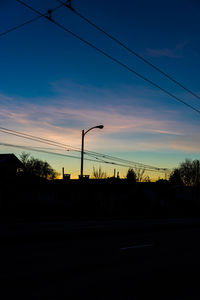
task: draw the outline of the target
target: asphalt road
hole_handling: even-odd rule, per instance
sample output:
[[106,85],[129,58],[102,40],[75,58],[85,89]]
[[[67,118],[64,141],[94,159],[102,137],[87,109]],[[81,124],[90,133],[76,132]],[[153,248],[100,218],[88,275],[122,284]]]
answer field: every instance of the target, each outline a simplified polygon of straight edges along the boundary
[[[8,239],[2,238],[0,254],[0,299],[8,299],[20,298],[27,299],[145,299],[200,299],[200,227],[194,226],[179,228],[174,227],[148,230],[140,230],[106,231],[90,232],[86,227],[84,231],[66,235],[57,234],[62,226],[55,223],[55,231],[52,223],[50,233],[46,234],[44,229],[43,234],[39,231],[34,235],[28,235],[29,229],[25,229],[27,235],[17,234],[19,229],[10,234]],[[37,225],[32,224],[32,229]],[[46,225],[46,229],[51,225]]]

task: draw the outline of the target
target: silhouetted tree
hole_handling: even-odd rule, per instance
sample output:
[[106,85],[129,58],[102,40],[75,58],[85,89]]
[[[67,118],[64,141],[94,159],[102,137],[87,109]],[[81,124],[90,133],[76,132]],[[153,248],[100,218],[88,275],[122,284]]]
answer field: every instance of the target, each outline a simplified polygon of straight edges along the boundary
[[144,178],[145,169],[143,168],[144,169],[140,168],[135,168],[134,171],[136,175],[136,180],[137,182],[141,182],[144,181],[145,177]]
[[187,159],[183,162],[182,162],[178,168],[174,170],[170,176],[170,182],[173,183],[181,184],[181,183],[187,186],[195,186],[199,184],[200,184],[200,161],[198,160],[193,160]]
[[183,185],[183,181],[181,177],[180,170],[176,168],[177,169],[174,169],[170,175],[169,179],[169,183],[173,185]]
[[180,165],[179,170],[181,178],[184,184],[188,186],[195,186],[199,184],[200,182],[200,161],[198,160],[193,160],[186,159],[184,163],[183,161]]
[[127,173],[126,177],[129,182],[136,182],[136,174],[134,170],[135,169],[129,168],[128,172]]
[[92,174],[94,179],[106,179],[107,175],[106,172],[102,171],[100,166],[99,169],[95,169],[93,166],[93,174]]
[[27,174],[36,176],[47,179],[54,179],[57,175],[57,174],[53,168],[45,161],[40,160],[30,156],[30,154],[23,152],[20,156],[21,161],[23,164],[24,165],[23,172]]

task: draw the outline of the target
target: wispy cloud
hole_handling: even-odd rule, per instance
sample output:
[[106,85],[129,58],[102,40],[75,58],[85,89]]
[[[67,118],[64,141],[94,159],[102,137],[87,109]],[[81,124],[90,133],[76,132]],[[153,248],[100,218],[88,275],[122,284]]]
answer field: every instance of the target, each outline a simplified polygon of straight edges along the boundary
[[180,58],[183,56],[181,56],[177,54],[176,54],[174,50],[166,49],[168,48],[160,49],[152,49],[148,48],[147,47],[146,52],[148,56],[157,57],[165,57],[176,58]]
[[[142,108],[129,105],[97,105],[91,108],[86,103],[77,105],[71,102],[64,101],[57,98],[52,101],[48,104],[32,104],[16,99],[9,104],[2,101],[0,113],[0,126],[21,131],[74,146],[80,147],[80,137],[81,129],[88,128],[97,124],[103,123],[105,127],[103,131],[91,132],[87,137],[87,144],[90,149],[101,149],[102,151],[118,149],[122,151],[141,150],[146,151],[164,149],[173,149],[183,151],[188,149],[185,137],[187,133],[195,132],[196,128],[186,125],[180,121],[172,120],[168,120],[164,112],[160,112],[147,108]],[[194,139],[190,138],[190,151],[196,151],[196,135]],[[3,140],[10,141],[10,136],[4,135]],[[20,139],[12,137],[12,140],[18,141]],[[28,140],[26,143],[31,144]]]
[[188,41],[185,41],[177,45],[173,48],[172,49],[168,48],[154,49],[148,48],[146,49],[146,53],[148,56],[155,57],[161,57],[178,58],[182,58],[183,56],[182,51],[181,51],[188,43]]
[[186,40],[176,45],[175,50],[182,50],[189,42]]
[[26,104],[16,105],[12,104],[11,106],[2,107],[0,112],[1,120],[4,119],[3,123],[16,124],[28,124],[32,126],[41,126],[45,128],[64,128],[67,130],[75,130],[79,128],[87,127],[94,124],[104,122],[106,125],[107,133],[128,132],[139,132],[160,133],[174,135],[182,134],[175,130],[171,130],[176,122],[172,121],[166,123],[165,120],[156,119],[152,111],[148,109],[144,110],[142,114],[138,115],[138,109],[134,107],[126,105],[120,105],[114,107],[110,105],[104,106],[99,105],[97,108],[90,108],[82,106],[77,107],[71,103],[63,104],[65,103],[56,101],[56,105],[52,105]]

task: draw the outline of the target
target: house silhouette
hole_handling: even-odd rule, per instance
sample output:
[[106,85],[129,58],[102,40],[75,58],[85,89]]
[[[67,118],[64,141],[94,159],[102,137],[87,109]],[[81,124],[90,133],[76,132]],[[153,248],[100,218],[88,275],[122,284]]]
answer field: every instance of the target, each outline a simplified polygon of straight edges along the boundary
[[0,154],[0,178],[3,179],[10,179],[14,177],[15,177],[19,170],[23,168],[23,165],[21,161],[13,154]]

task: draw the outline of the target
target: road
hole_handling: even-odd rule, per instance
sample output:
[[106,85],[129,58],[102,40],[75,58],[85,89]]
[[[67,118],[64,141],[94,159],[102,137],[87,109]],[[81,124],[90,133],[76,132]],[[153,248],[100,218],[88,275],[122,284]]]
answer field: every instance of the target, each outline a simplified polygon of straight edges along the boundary
[[[47,233],[31,235],[27,234],[30,229],[26,229],[26,235],[18,234],[19,229],[7,238],[2,238],[0,256],[1,266],[0,270],[1,294],[1,299],[12,299],[17,297],[22,299],[142,299],[146,298],[161,299],[200,299],[200,291],[199,277],[200,273],[200,227],[194,226],[173,227],[148,230],[140,230],[106,231],[102,230],[94,231],[87,230],[74,232],[70,235],[58,234],[60,226],[55,223],[55,231],[52,223],[51,230]],[[32,224],[32,229],[36,226]]]

